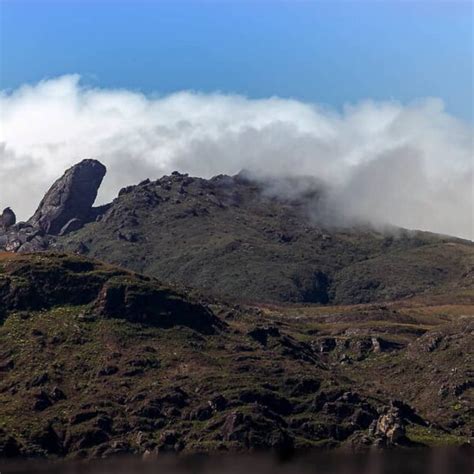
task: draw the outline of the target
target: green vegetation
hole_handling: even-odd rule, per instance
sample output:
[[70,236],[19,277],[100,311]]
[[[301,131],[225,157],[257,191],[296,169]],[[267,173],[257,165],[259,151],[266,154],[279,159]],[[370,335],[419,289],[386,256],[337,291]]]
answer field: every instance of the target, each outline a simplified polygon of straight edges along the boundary
[[466,287],[465,301],[459,302],[449,294],[436,293],[384,304],[364,304],[352,306],[290,305],[240,305],[189,294],[140,275],[77,256],[47,253],[30,255],[0,255],[0,301],[3,312],[0,332],[0,453],[9,454],[71,457],[171,451],[196,452],[221,450],[331,448],[348,445],[368,448],[377,436],[368,431],[395,398],[410,406],[399,421],[407,426],[407,440],[428,445],[463,444],[472,429],[472,338],[474,293]]
[[407,429],[407,435],[411,442],[432,447],[441,446],[459,446],[468,441],[468,436],[459,436],[444,432],[440,430],[436,430],[435,428],[429,428],[411,425]]
[[97,221],[59,239],[55,248],[80,253],[171,282],[202,290],[220,297],[230,297],[240,302],[293,302],[351,304],[393,300],[434,291],[461,291],[472,286],[474,254],[474,243],[429,233],[392,229],[383,233],[362,225],[346,228],[328,227],[310,210],[318,208],[319,191],[316,187],[310,198],[287,199],[270,196],[264,187],[241,177],[218,176],[210,180],[175,175],[125,188]]

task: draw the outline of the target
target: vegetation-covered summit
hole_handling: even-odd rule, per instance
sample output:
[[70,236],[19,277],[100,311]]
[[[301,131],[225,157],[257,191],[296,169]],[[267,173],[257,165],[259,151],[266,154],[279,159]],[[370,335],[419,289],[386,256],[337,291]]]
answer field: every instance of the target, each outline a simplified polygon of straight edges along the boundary
[[468,241],[429,233],[392,228],[379,231],[370,226],[354,223],[336,226],[338,216],[328,217],[324,207],[324,191],[318,182],[300,178],[261,181],[249,177],[244,173],[232,177],[220,175],[210,179],[194,178],[176,172],[155,181],[146,180],[139,184],[122,189],[115,201],[100,207],[92,207],[106,168],[97,160],[84,160],[68,170],[53,184],[31,219],[0,229],[0,249],[19,253],[53,250],[86,255],[166,281],[198,289],[218,297],[232,297],[240,301],[293,302],[347,304],[387,301],[441,288],[463,286],[473,270],[474,243]]
[[377,231],[367,226],[337,227],[322,224],[314,213],[317,208],[319,192],[316,184],[291,198],[269,193],[269,186],[241,176],[219,176],[208,180],[175,173],[153,182],[147,181],[124,189],[110,205],[103,207],[97,221],[87,224],[79,230],[60,237],[53,247],[94,257],[169,281],[200,289],[218,296],[234,297],[239,300],[349,304],[397,299],[448,285],[462,285],[474,262],[474,243],[428,233],[403,230]]

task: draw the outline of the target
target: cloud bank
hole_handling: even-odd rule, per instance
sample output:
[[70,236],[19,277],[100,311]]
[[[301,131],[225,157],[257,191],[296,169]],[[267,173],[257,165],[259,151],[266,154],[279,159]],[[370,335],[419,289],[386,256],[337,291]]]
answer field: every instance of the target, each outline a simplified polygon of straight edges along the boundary
[[294,100],[272,98],[255,100],[236,95],[181,92],[166,96],[147,96],[135,91],[91,88],[82,86],[78,75],[67,75],[0,93],[0,207],[11,206],[23,220],[29,217],[50,185],[68,167],[84,158],[98,158],[109,168],[97,201],[103,203],[113,199],[120,188],[147,178],[155,179],[174,170],[205,177],[221,173],[234,174],[244,168],[262,178],[306,175],[324,182],[328,190],[327,208],[340,220],[361,219],[377,224],[389,224],[450,234],[473,239],[473,130],[471,125],[458,120],[447,113],[439,99],[428,99],[406,105],[395,102],[368,101],[345,107],[342,113]]

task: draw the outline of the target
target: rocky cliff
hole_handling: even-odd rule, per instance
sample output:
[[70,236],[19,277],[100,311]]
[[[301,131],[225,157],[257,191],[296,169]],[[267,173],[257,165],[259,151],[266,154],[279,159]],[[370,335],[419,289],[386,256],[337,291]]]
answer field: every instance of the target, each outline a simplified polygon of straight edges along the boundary
[[70,232],[76,231],[95,218],[96,214],[93,208],[93,204],[96,198],[99,187],[106,172],[106,167],[96,160],[86,159],[66,171],[63,176],[58,179],[47,192],[33,216],[26,222],[12,223],[10,218],[10,225],[0,227],[0,249],[12,252],[30,252],[46,250],[50,245],[54,236],[65,235]]
[[106,167],[96,160],[87,159],[67,170],[62,177],[55,182],[46,194],[33,216],[29,219],[28,224],[48,234],[58,235],[77,230],[92,218],[91,210],[101,183],[106,172]]

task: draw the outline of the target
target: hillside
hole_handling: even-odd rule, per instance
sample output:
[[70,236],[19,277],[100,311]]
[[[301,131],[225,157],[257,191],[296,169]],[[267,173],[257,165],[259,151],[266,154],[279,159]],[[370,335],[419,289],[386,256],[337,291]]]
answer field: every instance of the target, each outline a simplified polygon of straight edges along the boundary
[[155,181],[146,180],[138,185],[124,188],[113,202],[99,207],[93,207],[106,168],[96,160],[84,160],[68,170],[52,186],[31,218],[0,231],[0,250],[23,253],[50,250],[86,255],[172,283],[194,288],[214,296],[252,302],[300,302],[324,304],[351,304],[393,300],[439,289],[456,288],[469,285],[474,264],[474,243],[441,235],[395,228],[377,230],[367,224],[333,225],[338,216],[329,217],[324,209],[324,190],[313,180],[298,178],[266,181],[251,179],[244,173],[234,176],[217,176],[209,180],[190,177],[176,172]]
[[474,295],[471,287],[387,303],[350,306],[281,305],[235,305],[185,293],[144,276],[78,256],[45,253],[0,255],[0,456],[97,457],[128,453],[152,456],[166,452],[236,452],[270,448],[282,454],[310,448],[344,448],[358,450],[388,446],[460,445],[468,441],[474,427],[472,413],[473,400],[472,361]]
[[[286,197],[270,192],[269,184],[250,180],[242,174],[235,176],[218,176],[208,180],[174,173],[152,182],[147,180],[137,185],[123,189],[112,203],[92,211],[92,221],[55,239],[50,248],[77,253],[104,260],[173,283],[182,284],[220,296],[235,298],[240,301],[295,302],[349,304],[393,300],[447,286],[461,286],[474,265],[474,243],[429,233],[403,230],[377,231],[367,226],[336,227],[327,225],[317,214],[321,191],[316,183],[304,181],[304,192],[286,193]],[[301,183],[284,181],[271,189],[288,189],[301,187]]]

